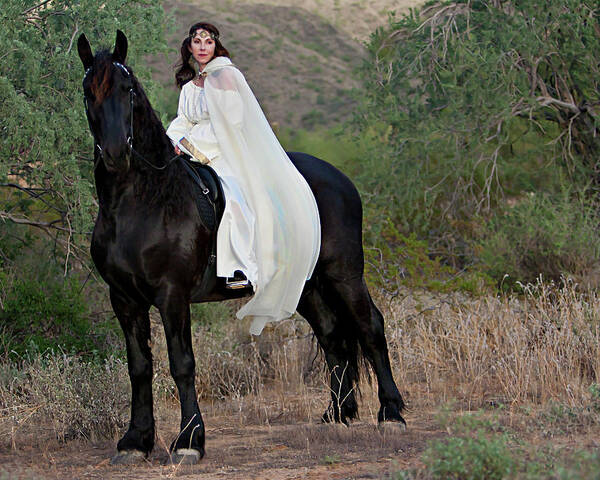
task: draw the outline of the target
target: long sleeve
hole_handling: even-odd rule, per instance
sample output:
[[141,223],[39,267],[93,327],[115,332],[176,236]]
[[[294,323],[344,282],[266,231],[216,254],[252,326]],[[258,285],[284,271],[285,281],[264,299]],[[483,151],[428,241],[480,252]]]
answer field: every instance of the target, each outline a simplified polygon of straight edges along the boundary
[[188,119],[184,112],[185,98],[185,89],[182,89],[179,98],[177,116],[170,124],[166,131],[167,135],[172,141],[173,145],[177,145],[182,138],[188,135],[194,124]]

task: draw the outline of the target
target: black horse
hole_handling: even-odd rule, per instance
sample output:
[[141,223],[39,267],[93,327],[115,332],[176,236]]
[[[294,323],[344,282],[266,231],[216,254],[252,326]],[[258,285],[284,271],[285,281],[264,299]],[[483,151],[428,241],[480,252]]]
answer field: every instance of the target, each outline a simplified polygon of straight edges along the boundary
[[[137,79],[125,64],[128,39],[118,30],[114,52],[102,51],[94,56],[84,34],[78,38],[78,52],[85,70],[83,85],[88,122],[94,139],[95,178],[99,208],[91,244],[92,257],[100,273],[109,286],[111,303],[125,335],[132,394],[131,418],[128,430],[117,445],[118,453],[112,463],[132,463],[148,455],[154,446],[155,426],[153,412],[149,309],[152,304],[160,310],[167,342],[171,373],[178,388],[181,410],[181,431],[170,447],[173,461],[197,462],[204,454],[205,432],[195,390],[195,362],[192,348],[189,305],[193,302],[218,301],[252,294],[251,290],[228,290],[223,279],[216,277],[212,253],[217,226],[207,226],[195,202],[202,193],[180,160],[174,157],[173,148]],[[376,373],[380,406],[378,421],[404,422],[401,414],[404,403],[392,376],[382,316],[370,297],[363,276],[364,262],[362,244],[362,205],[357,191],[349,179],[330,164],[304,153],[289,153],[291,160],[310,185],[319,208],[322,231],[322,243],[315,271],[303,291],[297,310],[310,324],[324,352],[331,375],[332,401],[322,419],[346,423],[357,416],[358,410],[354,392],[361,351]]]

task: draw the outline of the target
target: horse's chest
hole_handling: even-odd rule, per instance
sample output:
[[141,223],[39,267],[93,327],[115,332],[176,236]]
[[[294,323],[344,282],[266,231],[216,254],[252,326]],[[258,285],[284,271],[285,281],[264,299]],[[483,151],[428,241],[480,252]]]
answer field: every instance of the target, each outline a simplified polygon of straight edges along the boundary
[[142,285],[152,288],[160,283],[160,278],[174,273],[184,278],[184,272],[191,271],[190,266],[196,263],[195,255],[196,249],[192,233],[173,235],[168,235],[162,221],[156,218],[132,219],[128,221],[110,221],[99,217],[94,230],[91,248],[92,257],[98,269],[107,283],[117,286],[137,286]]
[[95,227],[91,245],[91,252],[94,262],[102,275],[109,283],[122,282],[132,276],[139,276],[141,263],[140,254],[142,250],[143,235],[137,234],[132,227],[126,228],[114,222],[103,221],[99,219]]

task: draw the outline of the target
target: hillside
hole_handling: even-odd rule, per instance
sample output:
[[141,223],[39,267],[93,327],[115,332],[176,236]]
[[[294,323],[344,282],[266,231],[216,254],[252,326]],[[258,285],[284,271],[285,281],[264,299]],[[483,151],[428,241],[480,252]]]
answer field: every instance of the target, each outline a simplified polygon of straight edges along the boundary
[[207,20],[219,27],[223,44],[228,48],[236,65],[244,72],[249,83],[254,90],[270,121],[284,127],[297,128],[312,128],[319,125],[331,126],[347,118],[354,106],[350,90],[359,86],[361,82],[352,73],[365,57],[363,45],[372,30],[386,21],[388,11],[402,6],[404,12],[410,4],[422,4],[423,0],[363,2],[310,0],[301,8],[293,1],[237,2],[226,1],[215,5],[199,1],[184,2],[167,0],[164,7],[174,17],[177,28],[168,44],[174,49],[167,62],[163,57],[152,61],[154,78],[167,87],[169,93],[163,107],[170,117],[175,114],[177,93],[173,83],[173,65],[178,57],[177,50],[190,25],[197,21]]

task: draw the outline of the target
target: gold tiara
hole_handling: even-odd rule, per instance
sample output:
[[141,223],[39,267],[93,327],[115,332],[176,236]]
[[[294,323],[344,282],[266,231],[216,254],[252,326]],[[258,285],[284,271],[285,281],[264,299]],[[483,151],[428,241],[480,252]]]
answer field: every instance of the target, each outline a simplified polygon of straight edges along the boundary
[[203,29],[197,29],[191,36],[190,34],[190,38],[193,39],[197,37],[202,39],[209,38],[213,38],[211,39],[216,40],[218,39],[218,35]]

